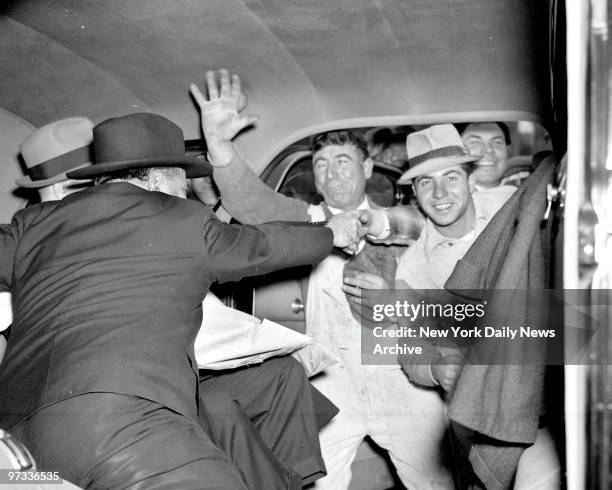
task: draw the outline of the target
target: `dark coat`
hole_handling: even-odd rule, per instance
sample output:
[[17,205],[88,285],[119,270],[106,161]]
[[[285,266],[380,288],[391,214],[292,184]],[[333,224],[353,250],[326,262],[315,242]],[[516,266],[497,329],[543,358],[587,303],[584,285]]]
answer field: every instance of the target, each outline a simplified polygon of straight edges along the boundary
[[0,373],[0,426],[8,429],[35,410],[76,395],[91,392],[110,392],[139,396],[156,402],[191,417],[196,416],[198,376],[192,345],[202,320],[201,303],[211,283],[230,281],[287,267],[318,262],[332,249],[332,232],[326,228],[307,224],[271,223],[255,227],[224,224],[218,221],[208,208],[198,203],[156,192],[150,192],[126,183],[103,184],[69,196],[63,200],[30,207],[16,214],[11,225],[0,225],[0,290],[10,290],[13,298],[13,333]]
[[[470,460],[477,474],[487,489],[509,488],[522,450],[535,440],[542,401],[545,346],[531,339],[503,342],[496,339],[479,344],[491,361],[490,365],[469,364],[465,366],[458,380],[449,405],[449,417],[483,436],[486,442],[473,445]],[[547,265],[545,251],[550,249],[549,243],[551,231],[550,222],[542,222],[547,202],[546,195],[547,184],[553,180],[555,162],[552,156],[542,161],[536,170],[498,212],[455,268],[445,285],[446,290],[460,292],[466,289],[489,291],[502,289],[498,311],[505,311],[514,324],[544,326],[546,318],[544,289],[547,285]]]

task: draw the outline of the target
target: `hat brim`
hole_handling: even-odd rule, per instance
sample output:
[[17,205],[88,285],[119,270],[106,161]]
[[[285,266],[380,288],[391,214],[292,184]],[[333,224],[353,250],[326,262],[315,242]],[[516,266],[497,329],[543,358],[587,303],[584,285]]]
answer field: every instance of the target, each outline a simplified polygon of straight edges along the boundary
[[185,169],[187,178],[195,178],[208,176],[212,174],[212,167],[209,162],[201,157],[192,156],[187,156],[179,158],[154,158],[108,162],[96,164],[89,167],[67,172],[69,178],[78,180],[85,179],[89,179],[120,170],[155,167],[180,167]]
[[481,157],[469,155],[464,155],[462,156],[450,156],[434,158],[428,160],[422,163],[416,165],[408,170],[398,179],[397,183],[401,185],[409,184],[417,177],[438,171],[450,167],[466,163],[473,163]]
[[[25,176],[15,180],[15,184],[21,187],[28,188],[39,188],[44,187],[69,180],[70,178],[68,177],[66,171],[56,176],[46,179],[36,180],[32,180],[30,176]],[[80,166],[75,167],[73,170],[74,171],[81,168],[90,166],[92,164],[88,162]]]

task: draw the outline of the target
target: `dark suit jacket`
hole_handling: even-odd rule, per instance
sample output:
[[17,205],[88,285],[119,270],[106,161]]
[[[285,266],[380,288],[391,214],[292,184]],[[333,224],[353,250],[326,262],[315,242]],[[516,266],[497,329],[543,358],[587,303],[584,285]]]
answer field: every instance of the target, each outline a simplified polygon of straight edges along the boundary
[[270,223],[258,226],[239,226],[218,222],[209,209],[198,203],[142,189],[127,183],[114,183],[97,186],[69,196],[61,201],[44,203],[16,213],[11,225],[0,226],[0,290],[11,290],[14,313],[11,341],[0,371],[0,426],[8,429],[35,410],[71,396],[91,392],[109,392],[133,395],[152,400],[188,416],[196,415],[198,377],[193,345],[202,317],[201,303],[211,283],[237,280],[244,276],[264,274],[276,269],[319,262],[332,249],[332,234],[329,229],[309,224]]

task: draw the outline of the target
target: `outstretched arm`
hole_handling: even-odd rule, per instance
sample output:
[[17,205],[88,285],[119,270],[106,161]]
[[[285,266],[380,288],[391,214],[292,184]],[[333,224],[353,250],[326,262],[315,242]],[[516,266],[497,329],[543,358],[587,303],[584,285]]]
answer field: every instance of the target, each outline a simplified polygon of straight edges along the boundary
[[246,105],[246,97],[242,91],[240,79],[235,73],[230,77],[228,70],[219,70],[219,85],[214,71],[206,72],[206,96],[194,83],[189,88],[200,109],[202,129],[207,146],[210,161],[214,168],[213,177],[220,192],[223,205],[232,216],[245,224],[255,224],[270,221],[309,221],[308,206],[305,202],[283,196],[265,185],[237,153],[233,140],[239,132],[258,121],[256,116],[243,116],[239,114]]

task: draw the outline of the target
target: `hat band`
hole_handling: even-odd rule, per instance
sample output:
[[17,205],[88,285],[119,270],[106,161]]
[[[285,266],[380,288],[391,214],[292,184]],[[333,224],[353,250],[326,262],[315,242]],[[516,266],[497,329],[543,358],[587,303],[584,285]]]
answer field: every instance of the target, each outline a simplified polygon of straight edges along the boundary
[[466,148],[456,145],[448,146],[435,149],[419,155],[409,159],[409,163],[410,167],[414,166],[423,162],[434,158],[445,157],[451,157],[468,156],[469,154]]
[[91,161],[91,148],[89,144],[43,162],[27,169],[27,173],[33,181],[45,180],[57,176],[86,163]]

